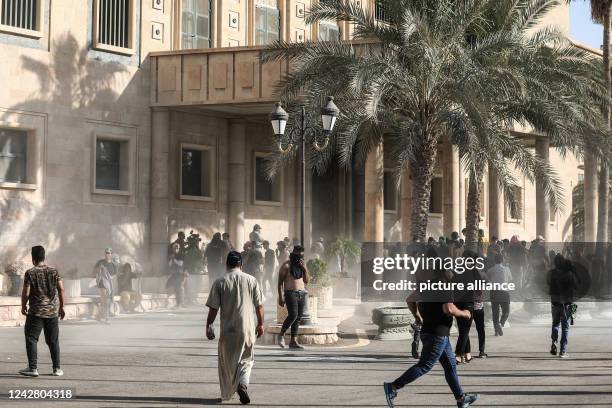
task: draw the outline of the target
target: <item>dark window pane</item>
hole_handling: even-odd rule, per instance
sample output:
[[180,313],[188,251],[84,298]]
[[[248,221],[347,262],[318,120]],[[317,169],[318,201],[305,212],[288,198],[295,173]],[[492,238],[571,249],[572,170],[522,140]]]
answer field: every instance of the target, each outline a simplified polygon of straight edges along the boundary
[[98,140],[96,148],[96,188],[101,189],[116,190],[120,190],[120,170],[121,142],[117,141],[102,140]]
[[429,212],[437,214],[442,213],[443,193],[443,185],[441,177],[434,177],[431,182],[430,205]]
[[210,150],[182,149],[182,177],[181,194],[187,196],[208,197],[212,196],[211,174],[212,170],[211,154]]
[[26,170],[27,136],[27,131],[8,129],[0,129],[0,181],[5,182],[22,183],[27,181],[26,178],[27,174]]
[[255,157],[255,201],[280,202],[281,199],[280,194],[280,176],[275,177],[273,181],[269,181],[266,175],[266,161],[264,157]]
[[384,171],[384,183],[383,187],[384,201],[384,210],[390,210],[395,211],[397,206],[397,195],[396,184],[393,175],[393,173],[389,171]]

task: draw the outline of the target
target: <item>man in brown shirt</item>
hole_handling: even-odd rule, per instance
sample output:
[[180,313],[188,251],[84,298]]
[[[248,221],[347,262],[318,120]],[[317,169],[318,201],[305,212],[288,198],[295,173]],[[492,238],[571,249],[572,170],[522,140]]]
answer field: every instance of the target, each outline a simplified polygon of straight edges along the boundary
[[27,316],[25,326],[25,338],[28,361],[28,368],[20,371],[23,376],[38,377],[37,362],[37,344],[41,331],[44,330],[45,340],[50,350],[53,366],[53,376],[62,376],[63,372],[60,367],[59,332],[58,317],[64,320],[64,289],[62,280],[57,270],[45,265],[45,249],[41,246],[36,246],[31,249],[32,260],[34,267],[25,272],[24,282],[21,299],[22,309],[22,314]]

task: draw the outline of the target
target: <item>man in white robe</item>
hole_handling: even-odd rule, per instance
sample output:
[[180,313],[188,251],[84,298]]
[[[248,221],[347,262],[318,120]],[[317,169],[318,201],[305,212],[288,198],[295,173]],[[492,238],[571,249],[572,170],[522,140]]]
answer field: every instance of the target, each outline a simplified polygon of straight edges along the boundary
[[210,341],[215,338],[212,326],[220,308],[220,334],[218,346],[218,368],[222,400],[230,400],[237,391],[242,404],[247,404],[251,401],[247,391],[251,371],[254,361],[254,348],[256,339],[262,336],[264,331],[263,326],[264,316],[262,291],[257,279],[252,276],[242,272],[242,258],[239,252],[233,251],[228,254],[226,263],[227,271],[224,276],[214,281],[207,302],[209,309],[207,321],[207,336]]

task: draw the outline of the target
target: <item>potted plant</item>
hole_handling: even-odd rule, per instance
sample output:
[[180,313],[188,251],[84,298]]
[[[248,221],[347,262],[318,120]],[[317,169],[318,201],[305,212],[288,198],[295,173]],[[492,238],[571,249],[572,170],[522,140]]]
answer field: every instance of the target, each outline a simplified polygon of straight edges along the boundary
[[78,270],[76,266],[72,268],[67,270],[63,274],[63,279],[65,295],[68,298],[77,298],[81,296],[81,282],[78,276]]
[[361,254],[361,248],[358,243],[350,239],[342,237],[339,237],[331,243],[328,252],[330,259],[335,259],[338,261],[339,275],[335,280],[335,292],[337,296],[345,298],[357,298],[359,291],[359,285],[357,277],[351,277],[349,272],[351,265],[359,261]]
[[329,251],[331,255],[339,258],[340,274],[341,277],[349,277],[349,270],[350,264],[358,261],[361,254],[361,249],[359,244],[349,238],[339,237],[331,243]]
[[328,266],[326,262],[319,258],[308,260],[307,267],[310,273],[310,281],[307,286],[308,292],[310,296],[318,298],[318,309],[331,309],[333,305],[333,282],[328,273]]

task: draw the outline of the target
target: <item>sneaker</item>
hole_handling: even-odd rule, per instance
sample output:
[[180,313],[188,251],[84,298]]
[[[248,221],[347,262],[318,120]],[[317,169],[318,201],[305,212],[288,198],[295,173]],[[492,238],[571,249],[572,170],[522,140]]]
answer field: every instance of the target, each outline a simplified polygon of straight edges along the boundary
[[278,334],[277,337],[277,343],[281,348],[285,348],[286,346],[284,336],[283,334]]
[[487,358],[488,356],[488,354],[484,352],[479,352],[478,358]]
[[477,394],[464,394],[463,398],[459,401],[457,401],[457,407],[462,408],[467,408],[478,399],[479,395]]
[[557,347],[556,343],[553,342],[551,345],[550,352],[551,355],[556,356],[557,354]]
[[244,405],[249,404],[250,402],[250,398],[247,391],[247,386],[243,385],[245,384],[240,384],[238,387],[237,392],[239,396],[240,402]]
[[419,357],[418,347],[418,343],[414,342],[413,341],[412,346],[411,353],[413,358],[418,359]]
[[39,375],[38,371],[37,369],[25,368],[27,369],[20,370],[19,373],[20,374],[24,376],[33,377],[38,377]]
[[392,408],[394,407],[393,402],[397,395],[397,391],[393,389],[392,383],[385,383],[387,382],[383,383],[383,384],[386,400],[389,407]]
[[54,368],[53,370],[53,374],[51,375],[56,376],[63,376],[64,374],[62,369],[58,368]]
[[499,336],[503,336],[504,335],[502,327],[499,327],[498,330]]
[[292,349],[296,349],[303,350],[304,348],[303,346],[296,341],[292,341],[291,343],[290,341],[289,348]]
[[559,357],[562,358],[568,358],[569,356],[569,355],[566,351],[562,351],[559,353]]

